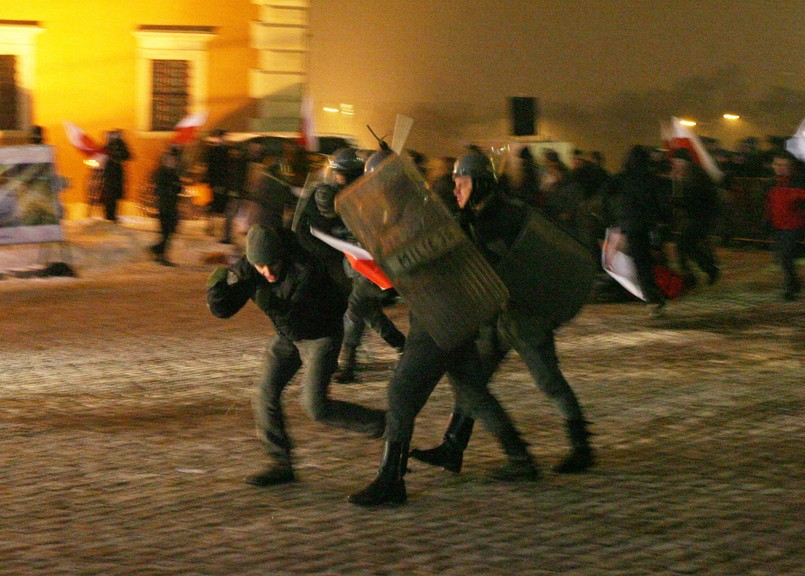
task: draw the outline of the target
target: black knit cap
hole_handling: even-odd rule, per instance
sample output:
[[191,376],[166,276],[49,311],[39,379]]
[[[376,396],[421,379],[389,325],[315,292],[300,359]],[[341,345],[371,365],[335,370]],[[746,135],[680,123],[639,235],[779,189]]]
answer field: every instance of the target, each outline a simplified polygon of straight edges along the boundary
[[266,227],[258,225],[254,225],[248,230],[246,241],[246,256],[249,263],[255,266],[271,265],[283,260],[285,253],[284,247],[281,239],[276,230]]

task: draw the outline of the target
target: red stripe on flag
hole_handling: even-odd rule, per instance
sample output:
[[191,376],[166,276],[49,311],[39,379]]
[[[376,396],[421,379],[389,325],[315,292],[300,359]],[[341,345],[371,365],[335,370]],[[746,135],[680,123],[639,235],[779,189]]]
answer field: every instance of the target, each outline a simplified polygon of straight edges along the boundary
[[360,260],[347,253],[343,253],[353,268],[375,284],[380,288],[384,290],[392,288],[392,284],[388,278],[374,260]]

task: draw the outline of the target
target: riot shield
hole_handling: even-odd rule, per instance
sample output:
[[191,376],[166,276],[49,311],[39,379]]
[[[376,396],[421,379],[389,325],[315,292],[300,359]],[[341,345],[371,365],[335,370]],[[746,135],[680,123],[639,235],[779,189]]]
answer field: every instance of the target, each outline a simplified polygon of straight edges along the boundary
[[378,167],[343,190],[336,197],[336,210],[363,247],[369,252],[437,344],[447,351],[473,337],[480,325],[493,317],[508,299],[508,291],[489,264],[466,236],[439,199],[431,193],[415,166],[408,159],[392,155]]
[[543,317],[560,322],[564,322],[574,317],[586,302],[596,274],[596,264],[584,245],[564,230],[536,211],[531,210],[526,222],[508,253],[494,268],[509,290],[512,302]]

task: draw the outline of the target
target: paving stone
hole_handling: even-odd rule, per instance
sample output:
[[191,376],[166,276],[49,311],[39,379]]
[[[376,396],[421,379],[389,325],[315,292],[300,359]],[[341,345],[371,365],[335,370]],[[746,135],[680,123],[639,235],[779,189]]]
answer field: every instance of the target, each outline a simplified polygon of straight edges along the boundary
[[[556,410],[536,388],[516,354],[506,360],[490,386],[516,420],[546,474],[540,483],[513,486],[489,482],[486,474],[505,459],[494,439],[480,428],[465,455],[464,471],[457,476],[413,462],[406,478],[410,503],[400,508],[365,510],[347,504],[346,495],[372,481],[380,458],[381,443],[312,423],[302,411],[298,382],[285,391],[288,426],[295,443],[300,482],[263,491],[244,484],[242,479],[265,463],[254,433],[250,400],[271,326],[252,304],[227,322],[213,318],[206,309],[203,285],[210,268],[193,262],[205,241],[187,233],[178,259],[181,266],[167,271],[133,256],[113,269],[109,254],[102,267],[70,279],[2,280],[0,294],[0,575],[313,575],[330,576],[688,574],[798,576],[805,559],[805,472],[803,468],[805,305],[780,301],[779,274],[767,251],[722,250],[723,280],[670,303],[665,318],[651,318],[640,303],[592,304],[556,334],[562,367],[591,419],[599,465],[587,474],[561,477],[548,470],[568,450],[562,423]],[[333,396],[381,407],[396,354],[371,332],[360,349],[359,383],[332,386]],[[448,384],[439,385],[418,420],[413,445],[430,447],[440,440],[453,400]],[[407,305],[399,302],[387,310],[402,327],[407,327]],[[116,250],[144,239],[128,233],[116,240]]]

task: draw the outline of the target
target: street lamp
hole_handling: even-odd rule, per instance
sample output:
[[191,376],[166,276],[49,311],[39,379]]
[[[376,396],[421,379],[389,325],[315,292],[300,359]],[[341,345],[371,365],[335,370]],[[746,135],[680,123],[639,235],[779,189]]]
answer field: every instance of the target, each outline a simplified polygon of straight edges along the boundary
[[737,114],[728,113],[724,113],[722,117],[727,120],[734,121],[735,121],[741,118],[741,116]]

